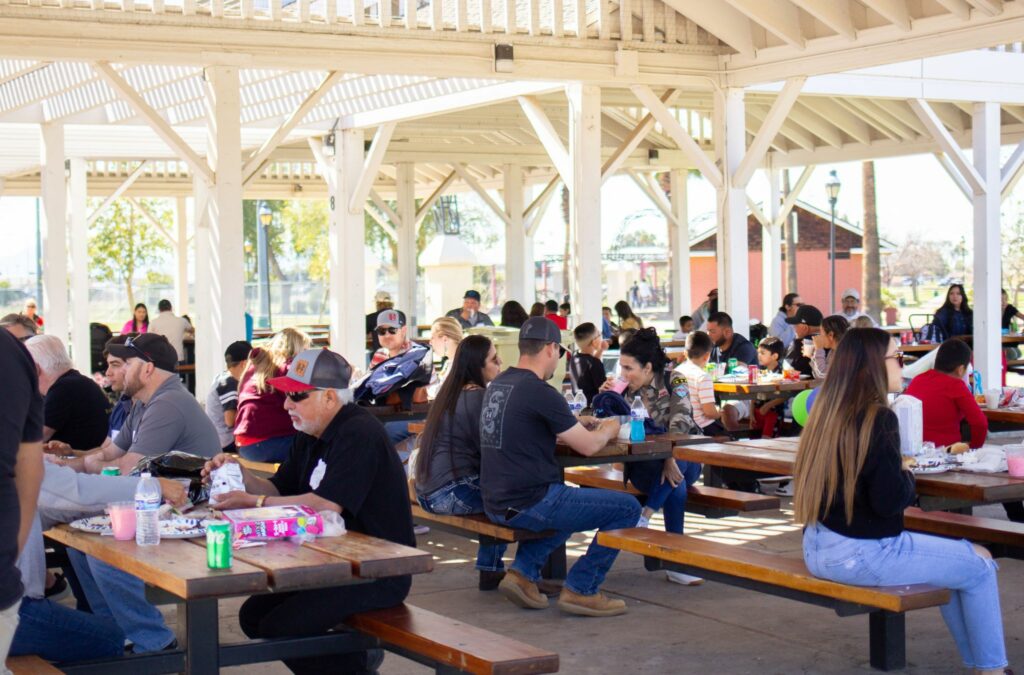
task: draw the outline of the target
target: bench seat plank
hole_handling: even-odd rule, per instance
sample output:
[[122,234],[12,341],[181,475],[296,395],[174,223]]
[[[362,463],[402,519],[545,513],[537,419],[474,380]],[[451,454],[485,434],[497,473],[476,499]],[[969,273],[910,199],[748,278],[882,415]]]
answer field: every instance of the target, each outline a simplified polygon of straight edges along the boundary
[[8,657],[5,664],[7,668],[15,675],[58,675],[63,672],[45,660],[38,656],[32,655],[22,655],[24,656]]
[[[779,497],[744,492],[714,487],[694,485],[688,489],[688,503],[747,512],[766,510],[777,510],[780,506]],[[566,480],[581,486],[622,491],[635,495],[644,494],[630,484],[623,485],[623,471],[607,466],[569,468],[564,473]]]
[[863,587],[846,585],[818,578],[810,574],[802,560],[700,539],[642,528],[598,532],[597,540],[602,545],[679,564],[686,565],[838,600],[898,613],[946,604],[950,598],[949,590],[926,585],[913,585],[890,587]]
[[558,672],[559,654],[536,648],[505,636],[406,604],[395,607],[353,615],[346,623],[354,629],[377,638],[387,644],[422,655],[435,662],[445,664],[476,675],[521,675]]
[[981,543],[1001,544],[1007,546],[1024,547],[1024,524],[992,518],[938,511],[925,511],[916,507],[910,507],[904,511],[904,524],[907,529],[941,536],[966,539]]
[[507,542],[514,542],[545,537],[549,536],[550,532],[533,532],[528,530],[511,528],[494,523],[485,514],[457,515],[444,515],[430,513],[417,504],[413,504],[412,509],[413,517],[419,520],[431,522]]

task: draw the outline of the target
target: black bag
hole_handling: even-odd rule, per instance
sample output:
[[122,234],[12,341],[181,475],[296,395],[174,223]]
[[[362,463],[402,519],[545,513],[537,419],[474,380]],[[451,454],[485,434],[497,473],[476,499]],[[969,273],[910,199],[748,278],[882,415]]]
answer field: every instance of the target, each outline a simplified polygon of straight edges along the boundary
[[169,451],[154,457],[145,457],[139,461],[131,473],[135,476],[147,471],[153,476],[171,479],[189,479],[188,496],[194,505],[209,499],[209,486],[203,483],[201,472],[208,459],[200,456],[180,451]]

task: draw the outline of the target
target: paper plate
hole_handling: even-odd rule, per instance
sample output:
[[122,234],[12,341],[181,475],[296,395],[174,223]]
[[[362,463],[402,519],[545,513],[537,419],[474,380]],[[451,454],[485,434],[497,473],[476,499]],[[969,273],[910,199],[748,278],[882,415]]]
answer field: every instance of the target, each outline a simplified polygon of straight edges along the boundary
[[[161,539],[184,539],[204,536],[206,529],[204,520],[179,517],[160,521],[161,531]],[[79,519],[69,524],[73,528],[87,533],[112,536],[112,529],[110,523],[110,517],[105,515]]]

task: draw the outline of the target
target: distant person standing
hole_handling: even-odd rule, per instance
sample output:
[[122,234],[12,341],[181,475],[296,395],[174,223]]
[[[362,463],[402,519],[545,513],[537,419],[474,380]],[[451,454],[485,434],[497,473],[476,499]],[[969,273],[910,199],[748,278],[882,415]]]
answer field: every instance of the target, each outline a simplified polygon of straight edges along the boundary
[[[853,287],[844,291],[841,299],[842,307],[841,315],[850,323],[862,316],[869,316],[861,311],[861,296],[859,291]],[[878,327],[872,318],[870,327]]]
[[493,326],[493,322],[487,314],[480,311],[481,296],[479,292],[471,289],[465,292],[463,300],[463,306],[449,311],[446,315],[455,319],[461,324],[464,329],[479,326]]
[[42,329],[44,325],[43,317],[37,313],[37,303],[35,299],[30,298],[25,301],[23,314],[31,319],[36,325],[38,329]]
[[133,310],[133,315],[131,319],[125,322],[121,330],[121,334],[143,334],[148,332],[149,324],[148,307],[143,303],[137,303]]
[[177,352],[179,363],[185,361],[184,338],[192,332],[192,327],[188,320],[174,314],[170,301],[166,299],[161,299],[158,304],[159,313],[149,324],[148,332],[165,336]]
[[701,330],[710,315],[715,314],[718,310],[718,289],[716,288],[708,292],[707,299],[692,312],[695,330]]

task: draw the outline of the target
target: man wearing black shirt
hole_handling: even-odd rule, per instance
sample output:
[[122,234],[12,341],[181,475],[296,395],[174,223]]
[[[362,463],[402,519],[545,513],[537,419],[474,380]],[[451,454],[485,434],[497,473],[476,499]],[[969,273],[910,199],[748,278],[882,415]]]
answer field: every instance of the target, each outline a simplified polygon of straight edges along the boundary
[[[710,315],[706,323],[707,333],[716,346],[711,355],[711,362],[728,364],[729,360],[736,359],[740,367],[758,363],[756,348],[746,337],[734,331],[732,318],[728,313],[719,311]],[[727,429],[739,428],[739,420],[750,417],[750,401],[738,400],[730,400],[722,403],[723,420]]]
[[605,344],[600,333],[593,323],[588,322],[579,325],[574,330],[574,336],[578,350],[572,357],[569,365],[571,378],[577,389],[583,391],[589,406],[601,387],[607,379],[605,369],[601,357]]
[[0,665],[5,661],[18,621],[18,611],[24,588],[16,563],[33,523],[43,473],[42,456],[43,410],[35,367],[26,349],[15,336],[6,330],[0,330],[0,372],[4,373],[4,403],[0,408],[0,580],[0,650]]
[[[301,504],[317,510],[340,513],[347,529],[412,547],[416,546],[404,471],[382,425],[371,415],[352,403],[348,388],[352,370],[343,357],[328,350],[304,350],[293,361],[286,376],[270,379],[269,384],[287,395],[285,406],[297,431],[289,456],[272,478],[263,479],[242,468],[246,491],[229,492],[212,505],[219,509]],[[251,638],[291,637],[324,634],[353,614],[397,605],[407,597],[412,579],[407,575],[380,579],[371,583],[250,597],[242,606],[239,618],[243,631]],[[284,662],[294,673],[342,673],[370,671],[380,663],[369,663],[366,652],[339,656],[288,659]],[[222,453],[206,464],[205,474],[235,458]],[[378,651],[370,661],[383,657]]]
[[[554,532],[551,536],[519,542],[515,559],[498,588],[515,605],[531,609],[545,609],[549,600],[539,592],[536,584],[546,558],[575,532],[633,527],[637,524],[641,509],[636,499],[627,494],[604,490],[568,487],[563,483],[561,470],[555,458],[555,444],[559,440],[583,456],[593,456],[618,435],[619,423],[615,418],[582,421],[597,427],[590,431],[573,416],[561,394],[548,384],[564,354],[557,326],[546,317],[532,317],[520,328],[518,364],[499,375],[487,388],[482,406],[480,425],[481,449],[481,487],[485,512],[492,521],[515,528]],[[607,598],[599,588],[618,551],[597,544],[595,539],[569,572],[557,605],[565,612],[587,616],[610,616],[626,612],[623,600]]]
[[795,337],[787,353],[787,358],[792,368],[809,377],[814,377],[810,358],[803,354],[803,340],[821,332],[821,324],[823,320],[823,315],[816,307],[804,304],[800,307],[794,316],[786,319],[787,323],[794,325]]

